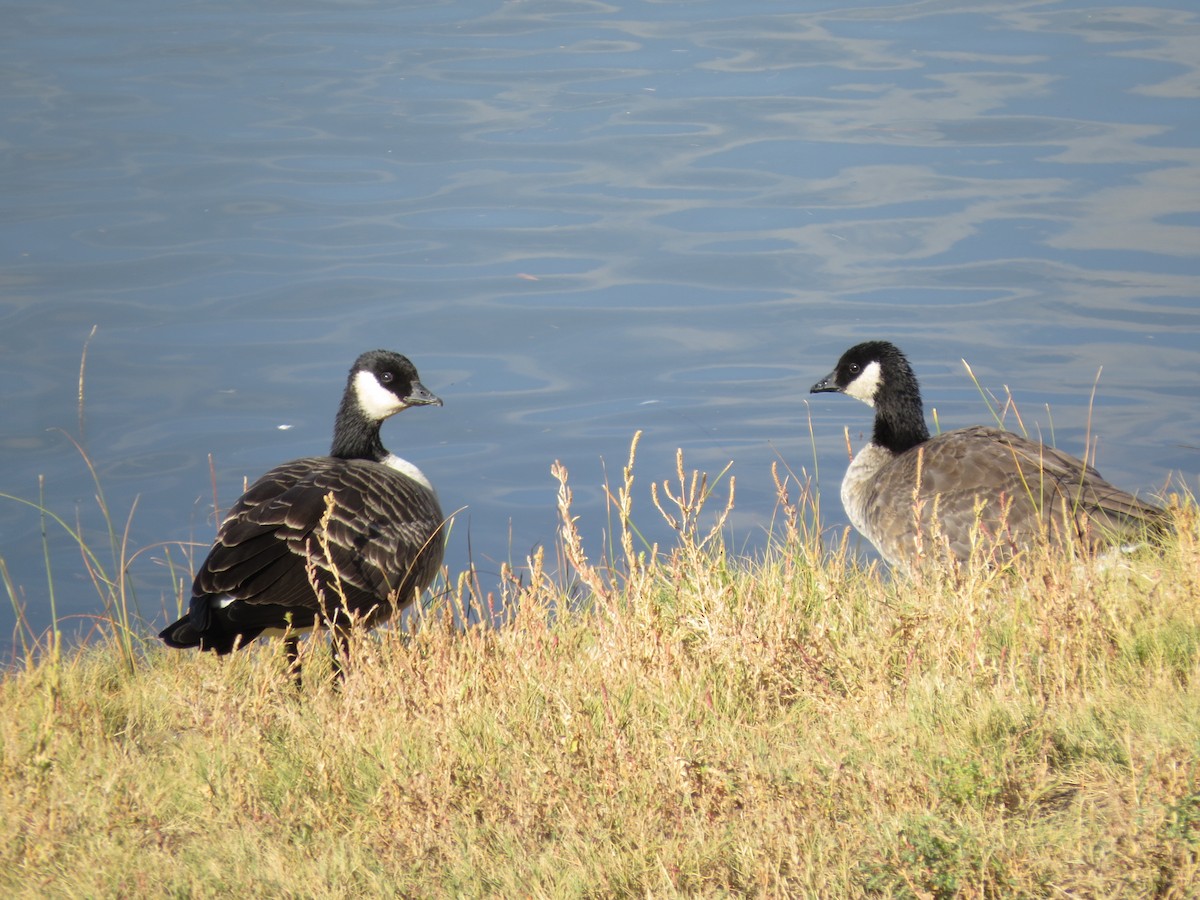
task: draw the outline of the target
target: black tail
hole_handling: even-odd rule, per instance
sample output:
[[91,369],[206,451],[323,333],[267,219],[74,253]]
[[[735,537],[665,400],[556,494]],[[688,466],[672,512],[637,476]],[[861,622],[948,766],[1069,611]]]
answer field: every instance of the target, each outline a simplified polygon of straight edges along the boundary
[[237,631],[221,631],[211,627],[215,623],[210,621],[210,627],[206,630],[198,629],[190,613],[169,626],[159,634],[160,639],[169,647],[180,649],[198,648],[205,651],[212,651],[220,655],[224,655],[248,644],[261,634],[263,627],[252,627]]
[[200,635],[192,622],[189,614],[170,625],[159,634],[160,639],[169,647],[180,649],[199,647],[201,643]]

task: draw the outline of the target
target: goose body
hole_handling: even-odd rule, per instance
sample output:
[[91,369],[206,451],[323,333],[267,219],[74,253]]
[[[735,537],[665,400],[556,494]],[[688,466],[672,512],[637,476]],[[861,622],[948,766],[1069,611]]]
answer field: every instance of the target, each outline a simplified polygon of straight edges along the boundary
[[844,353],[833,372],[810,388],[812,393],[836,391],[858,398],[875,409],[873,440],[852,459],[842,483],[841,500],[852,525],[873,544],[890,566],[906,567],[927,559],[965,563],[978,553],[985,559],[1006,559],[1031,545],[1072,543],[1090,550],[1141,542],[1170,528],[1168,513],[1110,484],[1091,466],[1070,455],[1009,432],[987,426],[972,426],[931,437],[925,424],[918,382],[902,352],[889,342],[873,341],[856,345]]
[[188,613],[159,634],[167,646],[228,653],[264,635],[288,633],[290,654],[294,654],[294,635],[325,625],[343,631],[351,624],[374,627],[411,603],[434,579],[443,557],[443,516],[435,490],[418,468],[388,452],[381,443],[380,426],[386,418],[412,405],[442,405],[420,382],[415,368],[406,357],[382,349],[362,354],[352,368],[337,416],[330,456],[301,458],[277,466],[255,481],[234,505],[219,528],[216,541],[195,577]]

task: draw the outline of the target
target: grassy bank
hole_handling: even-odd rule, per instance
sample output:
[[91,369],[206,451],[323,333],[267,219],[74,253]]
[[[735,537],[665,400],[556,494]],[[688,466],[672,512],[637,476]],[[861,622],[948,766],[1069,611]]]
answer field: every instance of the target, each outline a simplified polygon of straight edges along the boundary
[[[162,650],[147,638],[130,667],[129,642],[117,637],[62,656],[42,654],[0,682],[0,893],[4,896],[657,896],[737,893],[826,897],[1195,896],[1200,877],[1200,559],[1196,505],[1179,508],[1180,539],[1164,552],[1105,569],[1059,560],[1029,560],[1019,572],[909,583],[856,563],[835,534],[818,535],[816,503],[792,484],[782,494],[770,552],[760,559],[731,559],[714,527],[729,483],[721,479],[715,495],[682,469],[651,498],[628,478],[612,492],[618,544],[603,566],[589,560],[567,523],[560,552],[580,581],[570,593],[535,560],[502,585],[483,588],[464,575],[410,638],[385,630],[356,643],[352,671],[339,691],[322,680],[323,649],[311,646],[304,691],[292,689],[275,645],[224,658]],[[488,593],[519,611],[500,628],[456,631],[447,607],[488,601]],[[676,543],[652,552],[638,546],[633,523],[657,503],[676,526]],[[571,522],[568,475],[559,469],[563,522]]]

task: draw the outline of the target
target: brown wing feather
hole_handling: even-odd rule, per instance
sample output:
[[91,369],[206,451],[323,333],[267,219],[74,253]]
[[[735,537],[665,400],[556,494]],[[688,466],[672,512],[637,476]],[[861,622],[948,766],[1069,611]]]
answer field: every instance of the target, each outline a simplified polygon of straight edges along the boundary
[[[318,601],[307,566],[311,563],[325,593],[326,603],[378,622],[409,601],[433,580],[442,557],[441,509],[431,489],[386,466],[369,461],[323,458],[304,458],[277,467],[258,479],[234,506],[220,528],[216,542],[195,580],[193,595],[228,595],[242,602],[317,611]],[[319,525],[326,512],[326,497],[332,493],[335,502],[323,536]],[[334,586],[334,571],[346,603]]]
[[[932,552],[935,533],[954,556],[963,561],[970,556],[972,532],[1002,554],[1045,538],[1055,542],[1074,539],[1092,547],[1121,540],[1135,540],[1168,528],[1166,514],[1105,481],[1094,468],[1069,455],[1014,434],[982,425],[943,434],[897,457],[878,475],[877,488],[868,502],[867,524],[874,534],[887,534],[890,521],[893,547],[879,549],[889,558],[912,558],[916,550],[918,525],[925,552]],[[920,480],[919,505],[917,501],[918,467]],[[911,485],[913,490],[897,489],[898,485]]]

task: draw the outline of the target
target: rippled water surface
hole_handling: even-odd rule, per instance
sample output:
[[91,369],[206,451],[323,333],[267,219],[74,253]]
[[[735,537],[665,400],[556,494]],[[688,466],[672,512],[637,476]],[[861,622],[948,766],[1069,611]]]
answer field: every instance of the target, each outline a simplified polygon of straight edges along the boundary
[[[870,412],[847,398],[806,394],[850,343],[889,337],[909,352],[944,428],[988,419],[960,358],[997,394],[1011,387],[1029,423],[1078,454],[1088,433],[1090,393],[1102,367],[1090,421],[1103,473],[1126,488],[1153,492],[1172,474],[1196,490],[1200,458],[1195,398],[1200,385],[1200,13],[1176,6],[1035,2],[560,2],[84,3],[8,4],[1,41],[0,270],[0,491],[36,501],[42,474],[46,506],[100,548],[106,541],[89,472],[70,438],[83,442],[135,558],[131,568],[143,614],[159,625],[174,602],[160,541],[211,541],[213,496],[226,508],[250,477],[287,458],[325,452],[346,369],[360,351],[382,345],[408,354],[446,407],[409,411],[385,426],[385,442],[423,467],[457,517],[447,559],[456,570],[472,555],[485,581],[555,535],[553,460],[569,466],[583,532],[597,555],[607,522],[602,483],[618,477],[633,432],[644,429],[636,519],[650,537],[662,536],[644,487],[671,474],[675,449],[713,473],[732,460],[738,484],[733,544],[754,551],[773,515],[772,460],[818,475],[830,527],[844,521],[836,490],[845,459],[843,425],[858,442]],[[0,499],[1,553],[35,628],[50,621],[38,514],[20,503]],[[100,606],[70,539],[49,523],[57,606],[85,628]],[[95,324],[86,359],[84,418],[78,416],[80,355]],[[0,603],[0,641],[11,633],[15,615]]]

